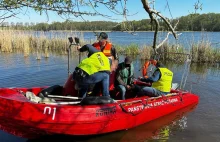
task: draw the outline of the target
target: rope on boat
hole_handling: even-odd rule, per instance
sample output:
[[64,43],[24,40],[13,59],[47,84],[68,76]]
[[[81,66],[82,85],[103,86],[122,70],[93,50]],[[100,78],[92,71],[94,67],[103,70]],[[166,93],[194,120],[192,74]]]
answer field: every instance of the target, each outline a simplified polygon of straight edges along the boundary
[[18,89],[16,89],[12,87],[13,88],[8,88],[15,91],[21,94],[26,97],[26,95],[22,90]]
[[140,111],[137,113],[130,112],[123,108],[125,107],[122,106],[124,103],[119,104],[119,105],[121,108],[123,112],[133,114],[131,115],[135,116],[141,113],[142,111],[143,113],[143,110],[144,110],[146,106],[143,102],[142,100],[138,100],[142,103],[143,107],[144,108]]
[[[154,106],[149,105],[148,102],[151,100],[162,98],[163,101],[168,102],[169,102],[168,99],[168,97],[173,96],[178,96],[180,97],[180,101],[183,102],[183,94],[188,93],[186,92],[180,92],[178,93],[172,93],[165,95],[156,97],[148,98],[144,99],[144,100],[136,100],[131,102],[121,103],[119,105],[121,108],[123,112],[133,114],[131,115],[135,116],[139,114],[148,106],[149,108]],[[137,103],[139,102],[143,105],[143,109],[137,113],[130,112],[126,110],[123,106],[124,104],[128,104]],[[145,99],[146,103],[145,105],[143,102]],[[175,105],[176,104],[170,103],[171,105]]]

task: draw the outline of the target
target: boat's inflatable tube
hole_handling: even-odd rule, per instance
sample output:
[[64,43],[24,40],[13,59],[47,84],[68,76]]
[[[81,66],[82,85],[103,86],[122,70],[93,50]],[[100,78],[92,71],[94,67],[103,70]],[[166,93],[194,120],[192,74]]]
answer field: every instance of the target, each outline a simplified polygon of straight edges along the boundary
[[49,95],[61,95],[63,90],[63,87],[59,85],[53,85],[55,86],[51,86],[42,90],[39,94],[39,96],[49,97],[47,96]]
[[81,105],[92,105],[101,104],[105,104],[114,103],[115,101],[111,98],[107,96],[87,96],[89,97],[85,97],[83,100],[82,98]]

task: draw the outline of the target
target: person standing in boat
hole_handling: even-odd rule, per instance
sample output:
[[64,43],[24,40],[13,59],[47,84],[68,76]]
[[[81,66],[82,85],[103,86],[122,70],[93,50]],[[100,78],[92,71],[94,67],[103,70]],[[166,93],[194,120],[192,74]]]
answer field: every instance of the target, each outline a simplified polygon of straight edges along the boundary
[[105,96],[109,96],[110,98],[109,91],[109,80],[110,66],[110,62],[108,58],[101,52],[99,51],[91,45],[88,44],[81,47],[77,47],[78,51],[83,52],[88,51],[88,58],[85,59],[81,61],[81,63],[76,67],[74,72],[73,74],[73,78],[76,82],[79,88],[79,97],[83,97],[82,98],[86,97],[86,95],[90,85],[99,82],[101,82],[102,86],[102,95]]
[[116,89],[118,89],[122,96],[122,99],[125,100],[126,89],[127,90],[132,90],[130,89],[137,91],[139,89],[138,86],[137,86],[133,84],[134,78],[134,67],[132,63],[132,58],[129,56],[127,56],[124,61],[125,62],[123,62],[119,64],[117,69],[116,71],[115,78],[116,76],[115,81],[115,85]]
[[170,94],[171,86],[172,86],[173,72],[168,69],[165,67],[158,61],[156,64],[156,68],[152,76],[148,78],[143,77],[139,77],[140,80],[144,82],[152,84],[151,87],[146,87],[142,88],[141,94],[143,94],[147,96],[154,97],[155,97],[168,94],[169,92]]
[[108,41],[108,34],[104,32],[101,32],[98,37],[98,41],[94,43],[93,44],[93,45],[97,50],[102,51],[105,55],[106,56],[111,60],[111,71],[115,71],[118,65],[118,59],[119,61],[118,55],[115,48],[114,47],[111,42]]
[[[97,42],[93,43],[93,46],[98,50],[102,52],[103,52],[104,55],[110,59],[110,65],[111,69],[110,80],[109,79],[110,83],[110,89],[114,88],[115,70],[117,69],[118,63],[118,59],[119,61],[118,55],[115,48],[114,47],[111,42],[108,41],[108,34],[104,32],[101,32],[97,38],[98,40]],[[93,95],[98,95],[100,91],[100,85],[101,87],[100,83],[96,83],[93,87],[90,88],[93,88],[93,92],[92,90]]]

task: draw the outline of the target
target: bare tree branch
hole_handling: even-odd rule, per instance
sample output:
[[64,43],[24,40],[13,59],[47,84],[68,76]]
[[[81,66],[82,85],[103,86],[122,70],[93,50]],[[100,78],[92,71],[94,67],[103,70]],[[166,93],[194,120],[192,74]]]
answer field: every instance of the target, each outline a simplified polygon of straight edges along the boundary
[[166,18],[158,12],[155,10],[150,8],[150,2],[149,4],[148,0],[141,0],[144,8],[145,10],[148,14],[151,20],[151,24],[155,24],[155,31],[154,35],[153,48],[156,55],[157,53],[157,49],[163,45],[168,38],[170,33],[169,31],[165,39],[158,45],[156,45],[157,43],[157,35],[159,28],[159,23],[156,17],[158,16],[159,17],[164,21],[171,31],[175,39],[177,39],[177,35],[175,31],[175,29],[168,20],[167,18]]
[[9,14],[8,13],[4,13],[4,14],[0,16],[0,24],[4,22],[5,20],[9,18],[14,17],[18,14],[17,13],[13,13]]
[[[160,48],[168,39],[170,34],[172,33],[170,32],[168,32],[166,37],[161,43],[156,46],[156,50]],[[173,29],[175,30],[179,22],[179,19]],[[178,33],[180,34],[176,34],[177,37],[183,33]]]

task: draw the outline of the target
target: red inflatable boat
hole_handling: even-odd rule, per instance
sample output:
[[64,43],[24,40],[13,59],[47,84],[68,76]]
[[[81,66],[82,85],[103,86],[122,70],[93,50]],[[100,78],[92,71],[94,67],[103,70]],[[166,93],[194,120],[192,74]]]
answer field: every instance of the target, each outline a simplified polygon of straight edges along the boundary
[[[43,135],[58,134],[77,135],[93,135],[106,133],[121,130],[129,129],[169,114],[189,106],[196,106],[199,101],[199,97],[194,94],[180,90],[172,90],[170,94],[162,97],[151,98],[144,96],[139,97],[132,95],[125,100],[113,100],[113,99],[100,96],[92,96],[81,99],[77,97],[77,90],[74,89],[74,81],[71,81],[71,75],[63,87],[58,85],[49,87],[21,88],[0,88],[0,129],[6,131],[15,135],[28,138],[33,137],[37,137]],[[118,94],[113,88],[113,86],[110,86],[111,94],[115,98]]]

